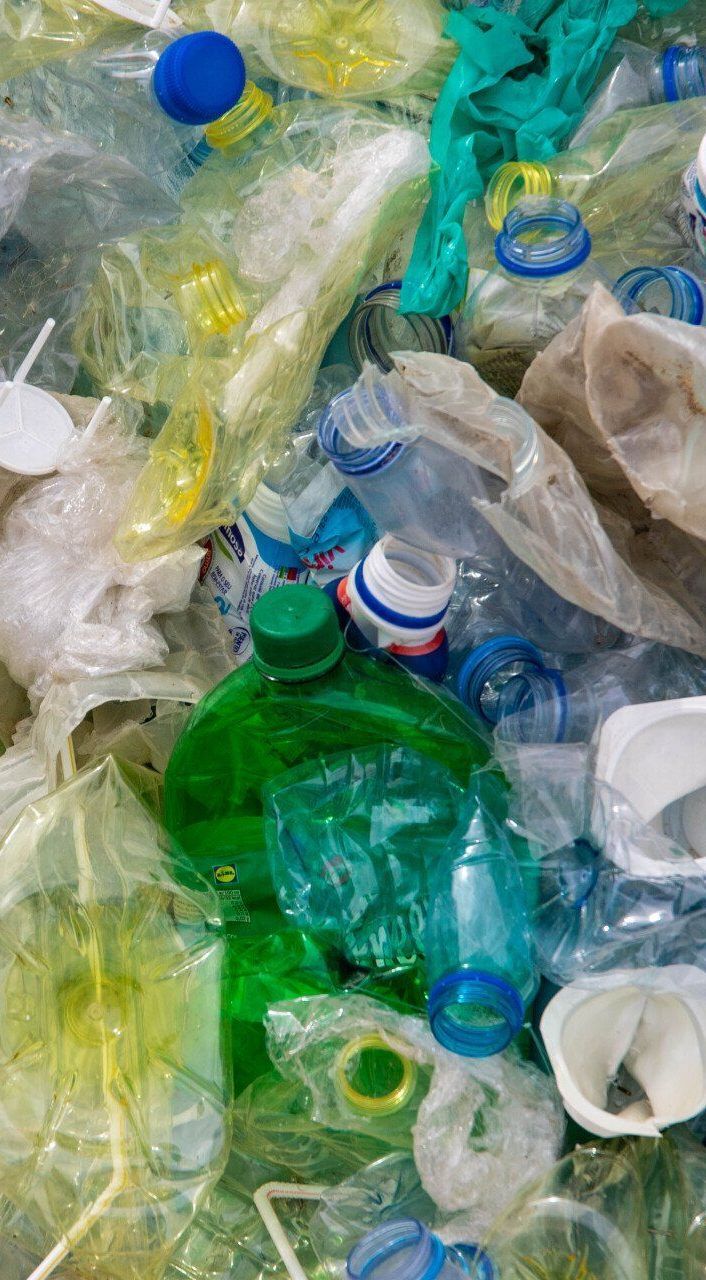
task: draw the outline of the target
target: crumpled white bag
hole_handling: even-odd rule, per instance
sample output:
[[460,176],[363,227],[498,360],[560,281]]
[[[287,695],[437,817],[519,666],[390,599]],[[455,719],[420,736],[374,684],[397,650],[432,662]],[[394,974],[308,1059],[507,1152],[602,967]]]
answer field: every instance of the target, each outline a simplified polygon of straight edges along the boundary
[[[566,1111],[588,1131],[604,1137],[627,1134],[655,1137],[665,1128],[699,1114],[706,1106],[706,974],[691,964],[631,970],[627,969],[586,977],[562,989],[551,999],[540,1021],[540,1028]],[[609,1106],[611,1096],[626,1105]]]
[[[192,545],[139,566],[123,562],[113,544],[113,534],[148,451],[148,442],[137,436],[133,423],[112,407],[93,431],[76,431],[55,474],[34,481],[7,508],[0,526],[0,658],[15,681],[29,691],[31,701],[41,697],[53,681],[108,674],[158,665],[166,656],[168,645],[153,619],[155,614],[186,609],[202,555],[201,548]],[[60,396],[77,427],[84,427],[97,408],[97,401]]]

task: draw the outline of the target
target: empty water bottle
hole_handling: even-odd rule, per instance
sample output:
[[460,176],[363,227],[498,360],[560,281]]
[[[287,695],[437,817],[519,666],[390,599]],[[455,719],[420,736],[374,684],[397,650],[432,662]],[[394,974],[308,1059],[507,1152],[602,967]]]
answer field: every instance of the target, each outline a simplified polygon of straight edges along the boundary
[[8,80],[3,88],[5,104],[19,113],[31,115],[43,124],[85,136],[100,147],[131,161],[175,197],[211,151],[203,137],[203,126],[228,112],[238,101],[245,85],[245,66],[237,46],[228,37],[214,31],[201,31],[175,39],[161,31],[142,31],[125,42],[121,28],[66,60],[55,60]]
[[706,47],[683,44],[674,44],[658,52],[627,41],[616,41],[611,57],[620,59],[587,104],[587,110],[580,127],[571,138],[571,146],[580,145],[600,122],[613,115],[616,111],[666,102],[675,102],[706,95]]
[[536,993],[539,980],[534,961],[527,908],[519,868],[499,820],[494,816],[498,809],[497,782],[487,775],[472,781],[464,821],[437,864],[430,886],[426,939],[430,1027],[436,1039],[453,1053],[482,1058],[502,1051],[522,1027],[526,1010]]
[[457,334],[459,355],[473,364],[485,381],[501,394],[514,398],[526,370],[536,354],[579,312],[590,290],[597,281],[608,283],[607,278],[590,260],[591,239],[578,209],[566,200],[537,196],[524,198],[509,211],[495,245],[497,264],[470,293]]

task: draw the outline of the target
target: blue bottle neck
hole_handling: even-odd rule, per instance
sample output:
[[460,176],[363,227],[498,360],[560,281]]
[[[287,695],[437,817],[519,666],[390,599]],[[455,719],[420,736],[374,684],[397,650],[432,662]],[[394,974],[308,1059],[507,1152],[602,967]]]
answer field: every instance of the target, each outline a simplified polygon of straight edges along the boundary
[[507,271],[517,277],[545,279],[562,275],[575,270],[585,262],[591,252],[591,238],[576,207],[566,201],[551,197],[527,197],[516,204],[507,215],[495,242],[496,261]]
[[540,671],[529,671],[513,677],[502,689],[498,700],[497,719],[500,735],[505,739],[518,742],[562,742],[566,740],[568,723],[569,699],[561,671],[544,668]]
[[619,277],[613,288],[613,294],[626,310],[631,310],[631,305],[655,314],[697,326],[703,323],[705,311],[704,290],[697,278],[682,268],[674,266],[660,267],[646,266],[632,269]]
[[317,435],[320,447],[341,474],[355,476],[375,474],[388,468],[406,448],[405,444],[392,438],[381,444],[369,446],[359,446],[349,442],[362,439],[374,432],[378,437],[389,430],[391,438],[403,424],[400,405],[387,389],[379,385],[373,387],[371,392],[363,385],[357,384],[338,395],[329,403],[319,422]]
[[431,987],[428,1003],[428,1013],[431,1030],[437,1040],[453,1053],[468,1057],[486,1057],[502,1052],[523,1026],[525,1006],[521,993],[514,985],[497,975],[481,970],[461,967],[437,980]]
[[387,1280],[436,1280],[443,1268],[446,1260],[446,1250],[441,1240],[413,1217],[385,1223],[371,1231],[352,1249],[347,1261],[347,1272],[350,1280],[374,1280],[379,1274]]
[[706,95],[706,47],[700,46],[672,45],[665,50],[661,58],[661,74],[665,102],[674,102]]

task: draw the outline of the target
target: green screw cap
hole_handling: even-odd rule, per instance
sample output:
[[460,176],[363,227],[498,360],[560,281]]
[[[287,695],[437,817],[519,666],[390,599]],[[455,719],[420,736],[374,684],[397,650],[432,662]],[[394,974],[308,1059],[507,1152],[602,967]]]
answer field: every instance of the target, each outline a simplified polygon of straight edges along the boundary
[[330,670],[340,661],[345,647],[332,602],[324,591],[313,586],[294,584],[266,592],[255,604],[249,617],[253,646],[253,662],[264,675],[281,681],[296,682],[314,679]]

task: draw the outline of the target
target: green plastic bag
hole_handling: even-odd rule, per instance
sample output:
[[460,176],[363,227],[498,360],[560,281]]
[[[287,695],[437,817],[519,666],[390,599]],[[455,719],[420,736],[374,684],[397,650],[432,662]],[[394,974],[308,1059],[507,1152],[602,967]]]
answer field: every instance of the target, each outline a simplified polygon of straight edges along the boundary
[[[458,42],[460,53],[439,97],[432,121],[430,150],[437,167],[432,173],[432,194],[417,236],[402,292],[401,311],[441,316],[450,312],[464,297],[468,272],[467,253],[462,224],[467,202],[482,195],[485,184],[497,165],[512,159],[547,160],[578,124],[602,61],[618,29],[636,16],[635,0],[526,0],[516,15],[476,7],[450,13],[445,34]],[[650,0],[647,7],[653,12],[679,8],[683,0]]]

